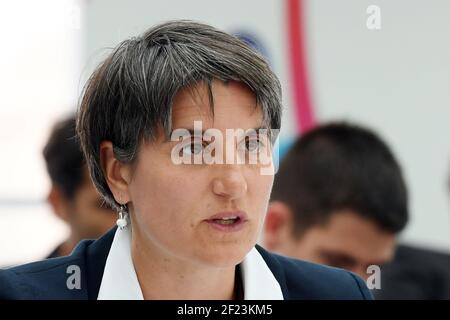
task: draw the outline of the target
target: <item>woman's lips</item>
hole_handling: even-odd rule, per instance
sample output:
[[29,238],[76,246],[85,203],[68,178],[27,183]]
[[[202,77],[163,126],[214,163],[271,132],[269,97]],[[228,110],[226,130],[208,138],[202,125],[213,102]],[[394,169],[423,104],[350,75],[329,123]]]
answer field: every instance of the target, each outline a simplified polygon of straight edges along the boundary
[[224,232],[235,232],[240,230],[244,227],[247,222],[247,216],[245,212],[241,211],[234,212],[222,212],[212,216],[206,220],[209,225],[216,230]]

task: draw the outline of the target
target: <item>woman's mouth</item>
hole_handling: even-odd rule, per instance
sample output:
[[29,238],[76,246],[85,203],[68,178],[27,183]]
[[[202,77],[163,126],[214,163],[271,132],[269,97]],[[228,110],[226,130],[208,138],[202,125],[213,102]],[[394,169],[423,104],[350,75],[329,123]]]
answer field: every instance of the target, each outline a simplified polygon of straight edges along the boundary
[[240,218],[236,216],[232,216],[234,217],[230,217],[219,219],[214,219],[213,221],[217,223],[225,225],[232,224],[238,221],[237,220],[241,219]]
[[241,230],[244,226],[247,221],[247,217],[245,212],[238,211],[240,212],[225,212],[217,214],[213,216],[206,220],[210,226],[219,231],[226,232],[233,232]]

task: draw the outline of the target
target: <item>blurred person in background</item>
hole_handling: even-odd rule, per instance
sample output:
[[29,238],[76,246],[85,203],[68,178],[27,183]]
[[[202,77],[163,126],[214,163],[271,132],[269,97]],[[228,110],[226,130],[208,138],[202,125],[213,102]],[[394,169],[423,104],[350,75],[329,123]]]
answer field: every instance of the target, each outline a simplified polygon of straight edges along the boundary
[[[382,283],[381,290],[377,290],[373,292],[377,299],[402,299],[425,300],[446,300],[450,299],[450,254],[431,249],[408,245],[399,245],[396,251],[394,259],[382,268]],[[448,186],[450,192],[450,177],[449,175]]]
[[382,267],[382,282],[380,290],[374,290],[373,293],[376,299],[394,300],[399,299],[424,300],[446,300],[450,299],[450,255],[444,252],[440,252],[432,249],[424,248],[402,244],[398,246],[393,260],[389,263]]
[[276,176],[264,229],[264,244],[266,248],[284,255],[350,270],[364,278],[368,278],[367,268],[371,265],[382,265],[391,260],[395,252],[396,236],[405,226],[408,220],[407,191],[400,167],[387,145],[374,133],[364,128],[344,123],[331,123],[316,128],[302,136],[296,141],[281,163],[280,168]]
[[102,198],[93,185],[75,132],[76,116],[71,116],[66,119],[62,120],[55,125],[45,146],[43,152],[47,170],[51,181],[51,186],[47,200],[56,215],[68,224],[70,231],[69,237],[54,250],[47,258],[69,255],[78,242],[84,239],[95,239],[102,235],[114,225],[116,220],[115,212],[105,204]]

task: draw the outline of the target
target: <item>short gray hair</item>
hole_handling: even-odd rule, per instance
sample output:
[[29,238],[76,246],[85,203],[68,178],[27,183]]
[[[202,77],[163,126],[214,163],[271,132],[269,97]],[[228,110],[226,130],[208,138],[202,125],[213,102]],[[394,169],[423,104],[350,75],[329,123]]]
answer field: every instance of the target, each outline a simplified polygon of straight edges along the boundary
[[213,80],[230,81],[239,81],[249,87],[255,95],[258,105],[262,108],[264,125],[269,129],[279,129],[281,121],[281,87],[278,79],[261,56],[238,38],[204,24],[183,20],[162,23],[148,30],[140,36],[123,41],[113,51],[98,67],[87,82],[78,112],[77,131],[91,176],[96,187],[108,204],[117,209],[119,205],[115,200],[105,178],[100,161],[99,144],[105,140],[112,141],[114,156],[120,161],[129,163],[135,161],[141,142],[155,138],[156,129],[161,126],[168,136],[171,128],[172,100],[179,90],[203,82],[207,84],[212,108],[212,96],[211,85]]

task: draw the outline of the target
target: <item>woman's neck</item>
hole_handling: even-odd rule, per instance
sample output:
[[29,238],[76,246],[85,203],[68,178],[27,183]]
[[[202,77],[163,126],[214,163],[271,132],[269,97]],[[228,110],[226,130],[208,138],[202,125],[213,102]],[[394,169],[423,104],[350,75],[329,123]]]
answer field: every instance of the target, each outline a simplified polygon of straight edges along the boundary
[[201,265],[174,258],[147,243],[143,245],[146,241],[142,239],[135,239],[139,237],[133,234],[131,250],[131,253],[134,266],[144,299],[148,300],[153,299],[197,300],[216,299],[225,300],[234,299],[235,277],[235,267],[220,268]]

